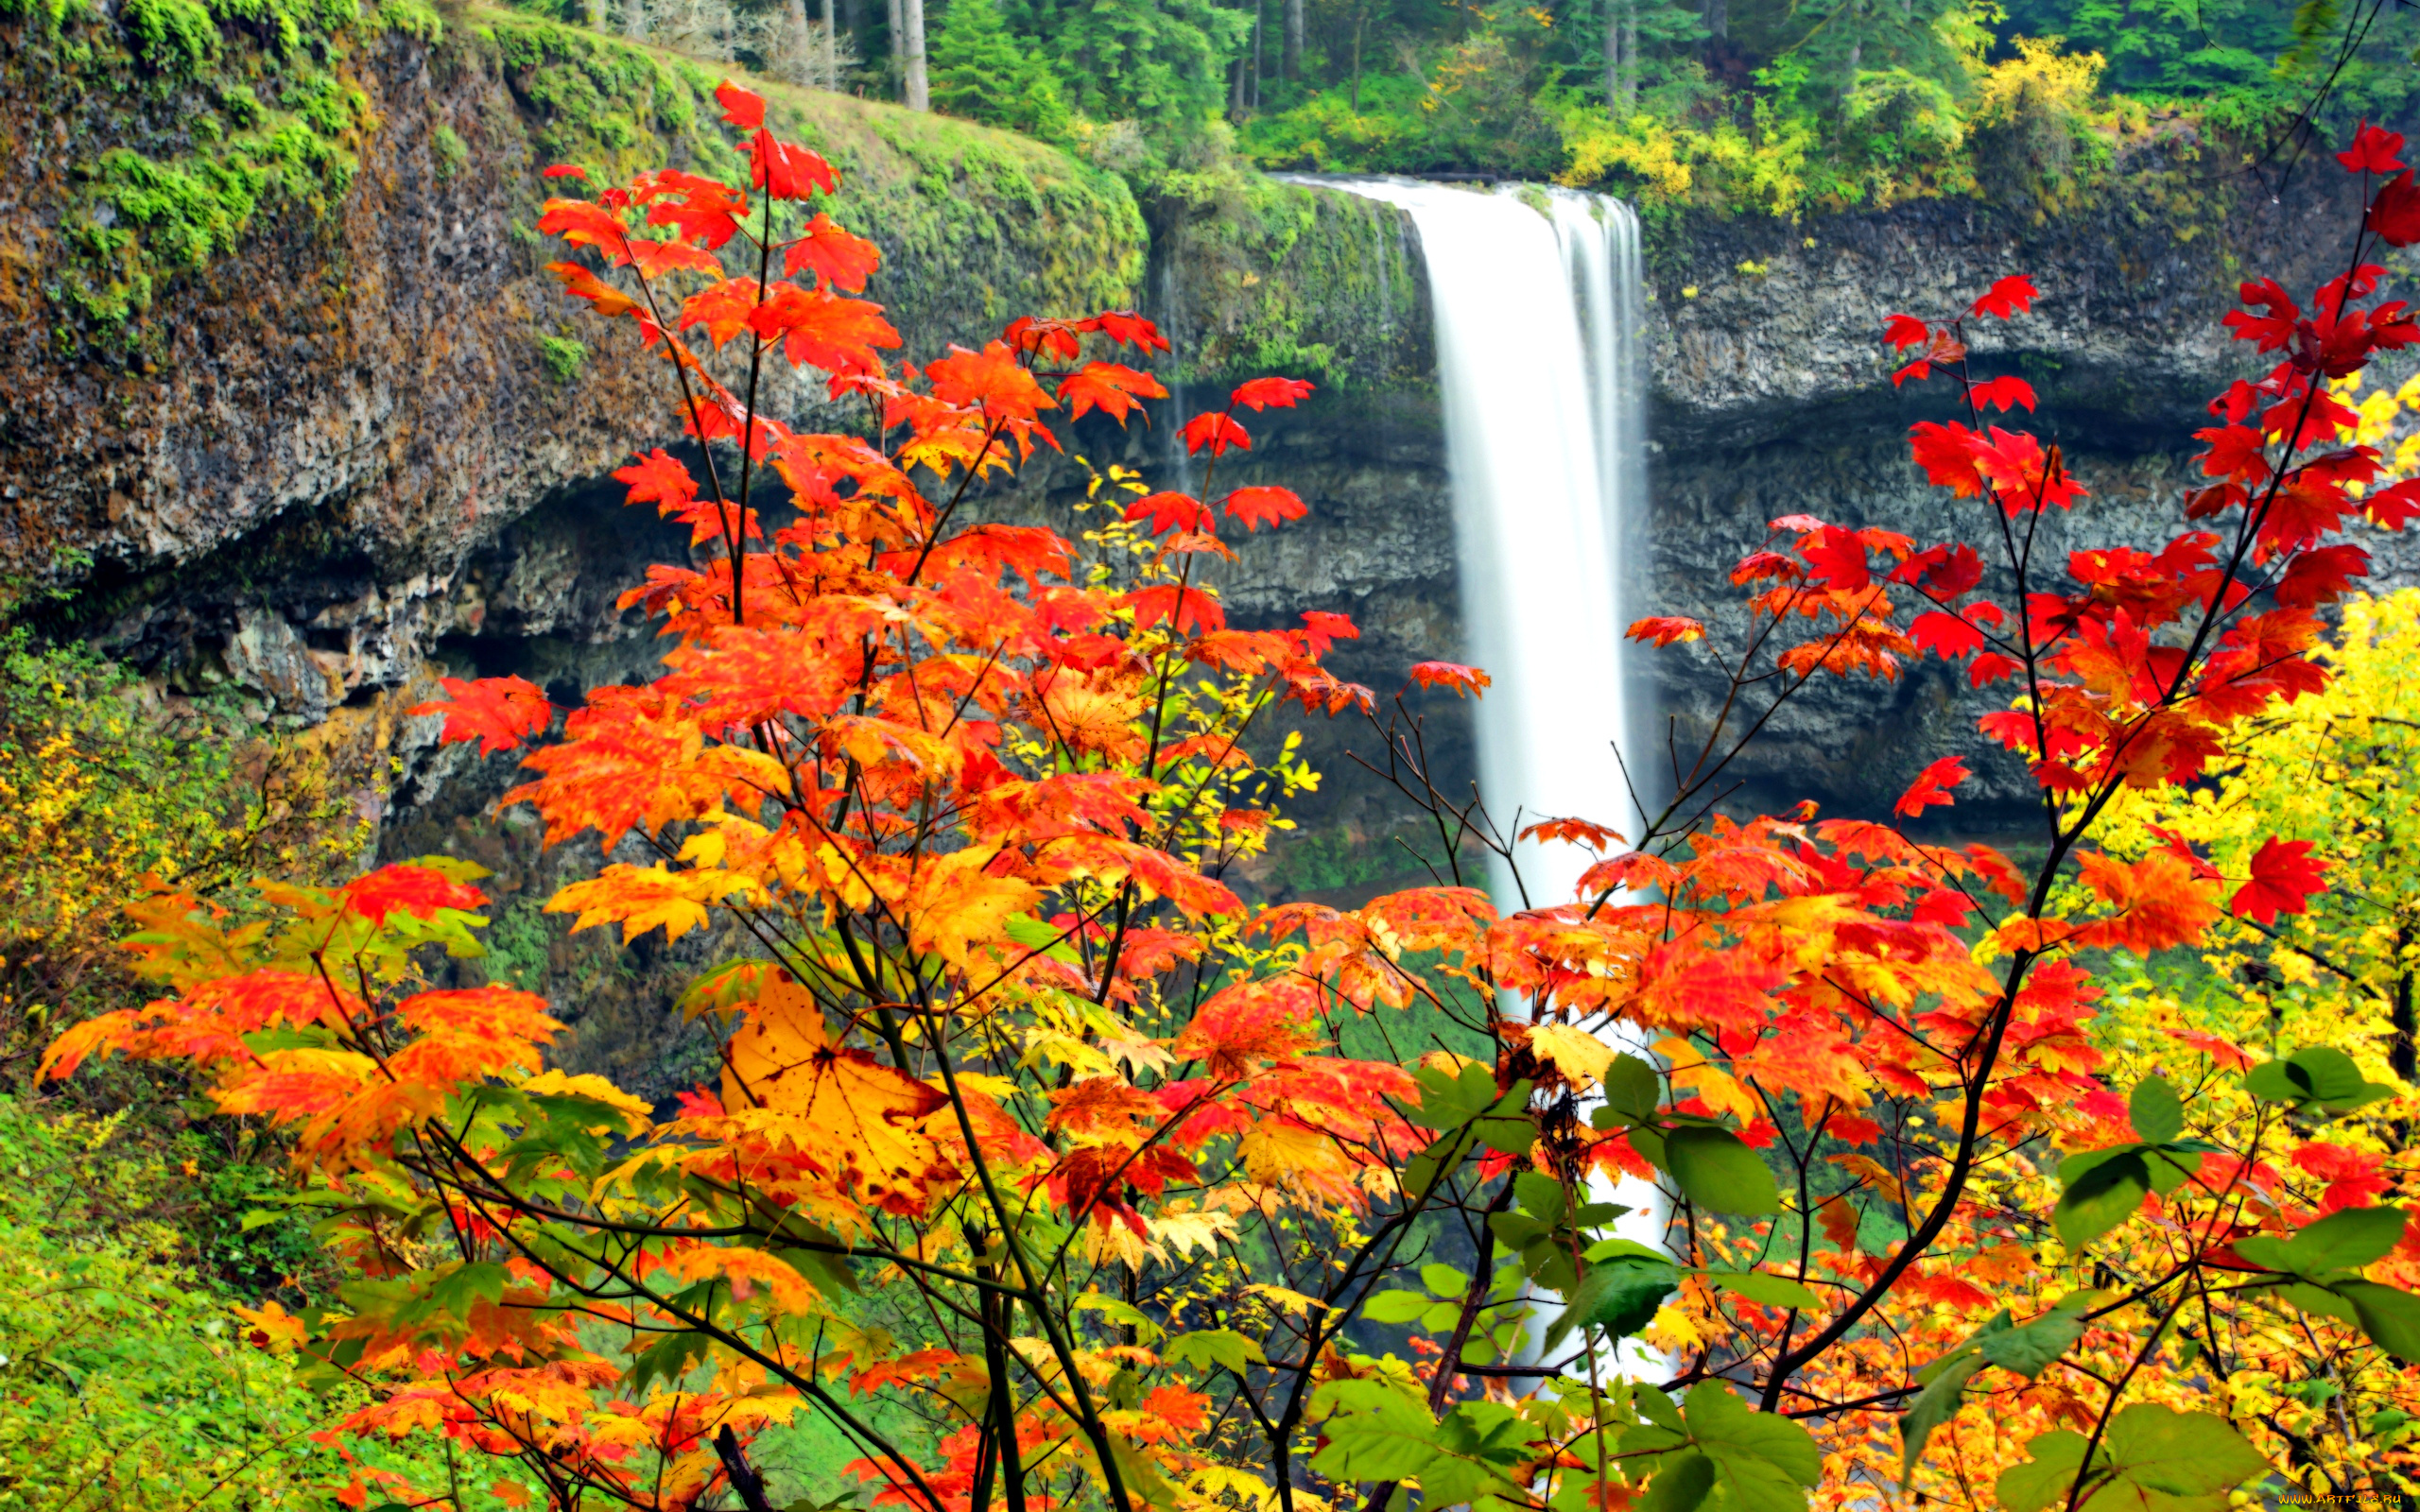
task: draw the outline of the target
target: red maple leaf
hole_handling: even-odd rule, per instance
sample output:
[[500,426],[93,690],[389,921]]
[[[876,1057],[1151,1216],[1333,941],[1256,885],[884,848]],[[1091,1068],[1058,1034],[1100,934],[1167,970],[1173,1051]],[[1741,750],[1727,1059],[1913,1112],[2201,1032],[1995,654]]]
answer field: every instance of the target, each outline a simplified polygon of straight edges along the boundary
[[1486,672],[1475,667],[1440,661],[1416,663],[1409,671],[1410,679],[1426,689],[1442,685],[1449,687],[1459,696],[1481,696],[1484,689],[1492,685],[1492,679]]
[[2420,240],[2420,187],[2415,186],[2412,173],[2407,170],[2380,189],[2365,215],[2365,224],[2383,240],[2395,247],[2408,247]]
[[1583,845],[1599,853],[1624,842],[1624,837],[1617,832],[1606,826],[1579,818],[1555,818],[1529,826],[1518,832],[1517,838],[1525,840],[1558,841]]
[[424,920],[440,909],[467,910],[486,901],[480,890],[454,880],[430,867],[409,864],[385,866],[340,887],[349,907],[376,925],[382,925],[389,914],[400,911]]
[[2405,167],[2397,156],[2406,142],[2402,135],[2370,124],[2364,119],[2359,124],[2351,146],[2334,156],[2349,173],[2396,173]]
[[2301,309],[2273,278],[2239,284],[2239,301],[2247,309],[2257,307],[2268,313],[2256,317],[2239,310],[2227,312],[2221,322],[2235,331],[2235,339],[2257,341],[2263,352],[2279,350],[2291,340]]
[[1208,531],[1213,524],[1210,512],[1200,501],[1181,492],[1161,491],[1137,499],[1127,507],[1124,517],[1131,522],[1146,522],[1146,528],[1153,535],[1163,534],[1173,528],[1188,532]]
[[1683,616],[1653,616],[1637,620],[1629,625],[1627,638],[1650,643],[1659,647],[1703,638],[1704,627],[1700,621]]
[[1910,347],[1924,345],[1929,338],[1930,331],[1927,323],[1906,315],[1894,314],[1887,318],[1883,338],[1895,349],[1904,350]]
[[2420,478],[2403,480],[2368,496],[2361,502],[2365,515],[2382,529],[2398,530],[2412,518],[2420,515]]
[[2330,603],[2349,592],[2352,579],[2368,576],[2370,558],[2365,549],[2356,544],[2343,543],[2307,550],[2295,556],[2273,589],[2276,603],[2283,608],[2312,608]]
[[628,485],[626,503],[632,506],[655,502],[664,512],[686,504],[696,497],[699,487],[683,463],[659,447],[650,454],[637,457],[633,464],[613,472],[614,478]]
[[1071,419],[1079,419],[1096,407],[1123,424],[1128,414],[1137,408],[1140,398],[1167,398],[1167,389],[1151,375],[1116,363],[1095,361],[1062,381],[1058,398],[1069,406]]
[[1857,531],[1840,526],[1824,526],[1817,540],[1801,547],[1801,555],[1810,567],[1810,577],[1817,584],[1841,592],[1856,592],[1865,589],[1872,579],[1867,565],[1867,544]]
[[1049,397],[1007,346],[994,340],[979,353],[953,345],[950,355],[928,365],[925,370],[934,397],[952,406],[982,406],[990,416],[1031,420],[1040,409],[1057,407],[1057,402]]
[[2016,660],[1996,652],[1983,652],[1971,663],[1968,672],[1970,685],[1979,688],[2014,676],[2022,671],[2022,664]]
[[1308,651],[1315,656],[1323,655],[1336,639],[1359,639],[1360,631],[1349,616],[1339,612],[1321,610],[1308,610],[1302,613],[1305,627],[1300,633]]
[[1996,406],[2004,411],[2020,405],[2030,412],[2036,408],[2036,397],[2033,389],[2025,380],[2012,375],[2001,375],[1987,381],[1971,385],[1969,391],[1970,399],[1979,406]]
[[1292,490],[1277,486],[1253,486],[1236,490],[1227,496],[1222,507],[1228,518],[1243,522],[1249,530],[1256,530],[1260,524],[1267,524],[1273,528],[1282,522],[1303,518],[1307,512],[1307,507]]
[[752,130],[762,127],[767,103],[762,96],[726,78],[717,85],[714,93],[717,99],[724,108],[724,121],[743,130]]
[[881,254],[876,244],[851,234],[820,211],[785,250],[784,276],[795,277],[803,270],[813,270],[826,286],[851,293],[862,292],[868,278],[880,266]]
[[1989,315],[2005,320],[2028,312],[2038,293],[2029,276],[2014,275],[1997,280],[1985,294],[1975,301],[1971,308],[1973,314],[1979,316]]
[[2221,1036],[2210,1032],[2185,1028],[2177,1028],[2167,1031],[2169,1037],[2203,1053],[2222,1067],[2238,1073],[2249,1070],[2255,1063],[2254,1057],[2239,1046]]
[[2310,1176],[2327,1183],[2318,1205],[2324,1212],[2374,1206],[2385,1193],[2392,1178],[2384,1167],[2384,1157],[2322,1142],[2305,1143],[2290,1154],[2293,1163]]
[[2177,833],[2157,825],[2148,825],[2149,832],[2161,840],[2163,849],[2186,861],[2197,879],[2206,881],[2221,880],[2221,874],[2193,850],[2191,844]]
[[1250,451],[1252,443],[1248,431],[1225,414],[1213,412],[1197,416],[1183,428],[1183,435],[1190,455],[1207,450],[1216,457],[1231,447]]
[[1130,311],[1106,311],[1086,323],[1117,344],[1133,345],[1145,351],[1169,351],[1171,346],[1153,322]]
[[806,200],[817,191],[829,195],[836,191],[838,180],[825,159],[808,147],[777,140],[769,130],[758,130],[751,144],[751,182],[774,199]]
[[1951,806],[1955,800],[1946,790],[1963,782],[1970,775],[1961,758],[1952,756],[1937,760],[1927,765],[1894,805],[1894,813],[1904,817],[1916,817],[1928,806]]
[[542,177],[550,179],[562,178],[574,178],[585,182],[588,179],[583,169],[574,164],[557,163],[543,170]]
[[1909,627],[1909,636],[1917,645],[1947,660],[1953,660],[1982,648],[1986,641],[1980,630],[1962,617],[1939,610],[1931,610],[1918,616]]
[[2250,879],[2230,898],[2229,911],[2263,925],[2273,924],[2280,913],[2306,914],[2308,896],[2325,889],[2323,872],[2330,863],[2310,857],[2314,841],[2282,841],[2273,835],[2265,840],[2250,864]]
[[478,739],[482,757],[517,746],[529,736],[544,730],[551,720],[554,709],[538,688],[519,676],[474,679],[440,679],[447,699],[420,703],[406,712],[411,715],[442,714],[446,718],[441,738],[446,745]]
[[1247,381],[1233,391],[1230,404],[1259,411],[1266,407],[1293,407],[1299,400],[1310,393],[1315,387],[1310,382],[1281,377],[1263,377]]

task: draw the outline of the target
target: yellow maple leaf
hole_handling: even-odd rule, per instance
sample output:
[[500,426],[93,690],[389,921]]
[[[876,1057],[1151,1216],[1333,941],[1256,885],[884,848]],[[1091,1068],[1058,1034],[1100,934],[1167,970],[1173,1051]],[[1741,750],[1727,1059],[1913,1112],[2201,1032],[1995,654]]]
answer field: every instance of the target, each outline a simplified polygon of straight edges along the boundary
[[[621,1132],[633,1135],[643,1133],[652,1126],[650,1105],[622,1091],[606,1077],[591,1074],[568,1074],[560,1069],[550,1069],[520,1084],[519,1091],[535,1096],[569,1096],[601,1104],[622,1113]],[[591,1125],[588,1132],[601,1132],[611,1125]]]
[[982,869],[996,852],[992,847],[970,847],[942,856],[926,859],[917,871],[904,905],[911,950],[937,954],[964,970],[974,949],[1006,940],[1008,919],[1028,910],[1041,896],[1040,890],[1025,881],[986,875]]
[[813,1142],[801,1147],[842,1185],[889,1211],[921,1216],[927,1182],[942,1174],[943,1163],[925,1122],[948,1101],[943,1093],[863,1053],[837,1045],[812,995],[785,973],[767,978],[742,1026],[726,1046],[722,1097],[727,1109],[760,1108],[782,1114],[813,1131]]
[[1547,1023],[1532,1025],[1529,1033],[1529,1044],[1534,1056],[1552,1064],[1573,1086],[1583,1089],[1601,1079],[1616,1056],[1615,1048],[1586,1031],[1564,1024]]
[[676,875],[661,866],[646,868],[615,863],[594,879],[562,886],[545,904],[546,913],[576,913],[575,931],[601,924],[620,922],[625,945],[652,928],[663,927],[669,942],[710,921],[707,910],[696,897],[687,874]]
[[306,1326],[301,1318],[289,1315],[278,1301],[270,1300],[256,1310],[237,1305],[231,1310],[252,1326],[249,1335],[251,1342],[273,1354],[289,1353],[306,1338]]
[[1657,1041],[1652,1050],[1670,1062],[1669,1078],[1678,1094],[1695,1093],[1713,1113],[1730,1112],[1746,1124],[1763,1116],[1762,1102],[1735,1077],[1707,1061],[1690,1041],[1676,1036]]

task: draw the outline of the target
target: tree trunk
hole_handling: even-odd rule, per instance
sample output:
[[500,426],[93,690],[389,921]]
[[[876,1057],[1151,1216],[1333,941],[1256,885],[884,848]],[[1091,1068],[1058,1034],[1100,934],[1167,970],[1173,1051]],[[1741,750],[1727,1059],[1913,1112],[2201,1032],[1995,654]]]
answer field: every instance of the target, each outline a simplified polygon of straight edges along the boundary
[[823,0],[824,32],[821,42],[822,86],[837,93],[841,86],[838,69],[838,52],[837,40],[839,33],[839,22],[836,11],[837,0]]
[[1602,52],[1604,91],[1607,96],[1609,113],[1618,119],[1622,114],[1620,97],[1621,62],[1620,43],[1620,26],[1615,0],[1604,0]]
[[928,112],[930,108],[925,52],[924,0],[900,0],[905,29],[905,45],[904,49],[906,102],[910,109],[919,112]]
[[1300,80],[1302,74],[1302,60],[1305,32],[1305,0],[1286,0],[1285,29],[1283,61],[1284,77],[1290,80]]
[[901,0],[888,0],[886,45],[886,70],[893,97],[902,97],[904,94],[904,23]]
[[1368,15],[1366,9],[1356,14],[1352,52],[1350,97],[1349,108],[1352,113],[1358,114],[1358,93],[1362,68],[1362,44]]
[[1707,32],[1709,43],[1727,38],[1727,0],[1704,0],[1702,21]]
[[793,76],[792,81],[810,88],[817,84],[812,35],[804,0],[786,0],[784,22],[788,33],[789,70]]
[[1251,65],[1251,106],[1256,110],[1261,102],[1261,84],[1263,61],[1263,36],[1265,28],[1265,0],[1255,0]]
[[1635,112],[1641,78],[1635,0],[1622,0],[1622,108],[1625,118]]
[[636,40],[643,40],[648,33],[644,0],[624,0],[623,10],[623,30],[628,37]]

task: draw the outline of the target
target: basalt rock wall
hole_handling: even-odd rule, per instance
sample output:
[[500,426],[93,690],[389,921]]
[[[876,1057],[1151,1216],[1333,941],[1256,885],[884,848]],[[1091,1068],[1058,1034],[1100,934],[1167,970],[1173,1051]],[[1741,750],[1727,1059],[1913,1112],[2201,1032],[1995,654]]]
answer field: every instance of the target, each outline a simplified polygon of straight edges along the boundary
[[[2258,360],[2220,323],[2243,279],[2272,275],[2300,297],[2343,270],[2361,209],[2356,184],[2320,156],[2284,179],[2256,176],[2177,122],[2120,143],[2116,165],[2078,206],[2041,219],[1956,199],[1791,221],[1686,219],[1663,224],[1650,242],[1654,379],[1652,513],[1634,593],[1644,610],[1706,618],[1720,645],[1742,627],[1727,569],[1784,514],[1895,529],[1924,541],[1991,539],[1997,527],[1976,507],[1928,485],[1906,455],[1907,427],[1919,419],[1953,419],[1945,382],[1893,387],[1879,333],[1886,315],[1952,316],[2002,276],[2030,274],[2041,296],[2029,317],[1966,322],[1979,373],[2017,372],[2033,384],[2042,406],[2010,420],[2053,440],[2092,496],[2042,524],[2033,558],[2061,572],[2069,550],[2163,542],[2184,526],[2180,507],[2207,400]],[[1980,741],[1973,716],[1999,702],[1934,660],[1888,683],[1824,681],[1781,711],[1730,775],[1746,784],[1739,800],[1775,806],[1811,796],[1834,810],[1880,814],[1927,761],[1964,753],[1980,779],[1963,793],[1966,823],[2014,816],[2031,787],[2016,762]],[[1703,645],[1638,655],[1683,751],[1695,750],[1727,687]],[[2369,538],[2379,587],[2420,581],[2420,558],[2403,537]]]

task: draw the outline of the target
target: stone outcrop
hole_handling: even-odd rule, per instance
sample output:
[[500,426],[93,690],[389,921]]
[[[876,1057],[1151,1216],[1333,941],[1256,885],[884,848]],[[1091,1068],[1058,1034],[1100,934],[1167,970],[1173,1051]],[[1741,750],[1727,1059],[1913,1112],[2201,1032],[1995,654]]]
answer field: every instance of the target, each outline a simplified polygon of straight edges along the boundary
[[[53,271],[47,283],[9,283],[8,406],[0,418],[0,585],[26,614],[93,638],[180,686],[241,688],[267,716],[298,726],[408,679],[442,636],[481,633],[487,610],[463,567],[534,507],[674,432],[670,403],[630,335],[566,300],[542,266],[562,249],[536,233],[547,163],[566,160],[606,173],[666,164],[746,176],[713,117],[712,75],[691,62],[518,13],[470,9],[413,29],[363,24],[327,42],[360,103],[333,150],[354,163],[337,198],[269,197],[196,269],[173,265],[170,213],[124,187],[129,161],[196,182],[225,129],[208,102],[232,96],[240,49],[230,42],[208,73],[189,77],[139,54],[116,20],[80,17],[61,35],[26,20],[0,26],[0,119],[34,157],[0,194],[0,259]],[[829,94],[772,90],[782,127],[822,150],[845,178],[832,214],[879,236],[889,258],[877,292],[923,358],[993,334],[1014,313],[1131,304],[1145,267],[1146,228],[1122,182],[1037,143]],[[123,202],[151,214],[136,240],[95,262],[93,238],[135,224]],[[819,396],[785,380],[772,404],[797,414]]]
[[[2068,550],[2162,541],[2184,526],[2179,507],[2206,401],[2256,360],[2220,323],[2243,277],[2270,275],[2301,295],[2342,270],[2361,202],[2331,162],[2307,163],[2282,185],[2257,180],[2177,122],[2120,144],[2116,163],[2079,209],[2041,221],[1961,199],[1790,222],[1685,220],[1661,225],[1651,238],[1653,514],[1636,595],[1644,611],[1691,614],[1735,629],[1739,622],[1725,572],[1783,514],[1896,529],[1925,541],[1975,536],[1990,523],[1927,483],[1906,455],[1907,427],[1918,419],[1950,419],[1945,384],[1893,388],[1878,334],[1888,313],[1951,316],[2001,276],[2027,273],[2042,293],[2032,314],[2013,323],[1975,320],[1967,328],[1982,371],[2017,371],[2037,388],[2041,409],[2014,420],[2054,442],[2093,495],[2073,513],[2045,523],[2035,558],[2062,565]],[[1879,813],[1934,756],[1963,752],[1981,780],[1965,790],[1961,822],[1994,822],[1977,801],[2018,803],[2031,787],[2015,762],[1979,740],[1972,717],[1989,705],[1948,668],[1933,661],[1891,684],[1824,682],[1779,713],[1737,768],[1745,800],[1774,805],[1812,796],[1835,810]],[[1723,689],[1703,646],[1647,653],[1661,707],[1686,735],[1703,728]],[[2420,581],[2420,556],[2407,537],[2371,539],[2380,586]]]

